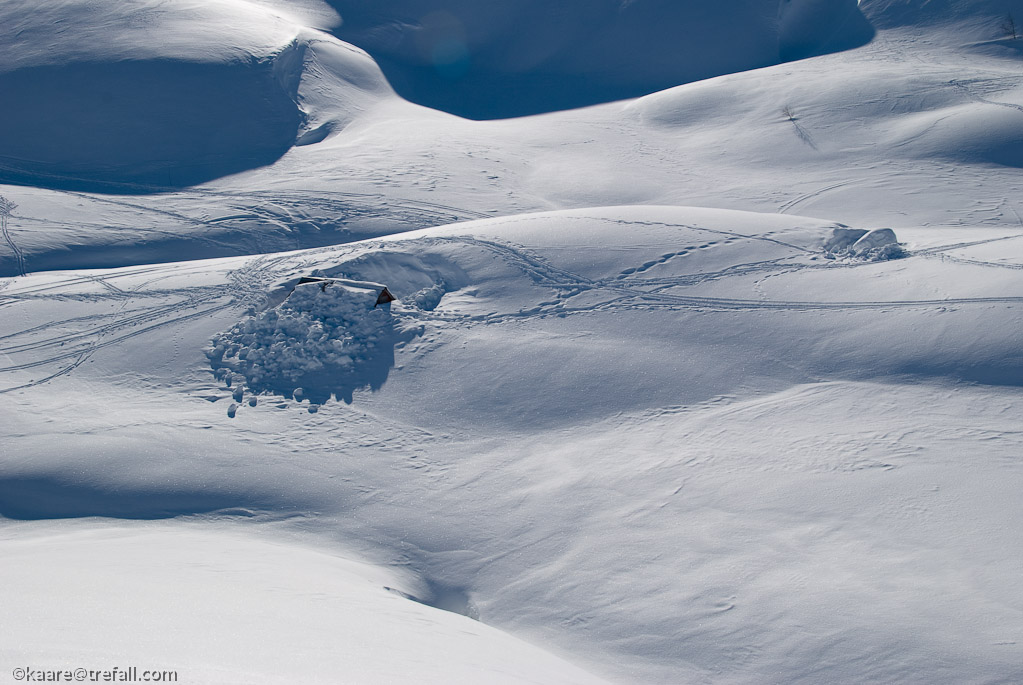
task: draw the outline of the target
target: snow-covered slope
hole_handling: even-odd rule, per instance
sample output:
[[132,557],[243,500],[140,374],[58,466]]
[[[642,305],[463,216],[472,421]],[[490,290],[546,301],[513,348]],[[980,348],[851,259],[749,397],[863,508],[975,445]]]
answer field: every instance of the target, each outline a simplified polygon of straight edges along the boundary
[[[964,245],[955,232],[914,231],[901,236],[909,256],[878,261],[846,250],[858,232],[834,224],[785,216],[671,208],[616,208],[492,220],[291,255],[27,277],[7,282],[3,355],[9,454],[0,488],[1,513],[20,519],[101,516],[140,519],[213,514],[215,520],[279,521],[279,532],[304,532],[306,543],[409,569],[420,589],[402,591],[575,654],[590,667],[621,681],[774,682],[997,678],[1018,676],[1016,603],[1005,589],[1021,559],[1010,539],[1020,513],[1012,494],[1018,486],[1019,336],[1023,285],[1018,262],[999,257],[1023,239],[1019,231],[985,231]],[[284,299],[298,276],[312,273],[384,283],[400,298],[361,323],[334,318],[332,300]],[[253,349],[276,345],[275,359],[299,372],[270,385],[206,350],[243,343]],[[326,330],[348,360],[321,354],[322,366],[308,374],[302,354]],[[276,307],[289,325],[248,326]],[[373,382],[358,370],[369,365],[384,372]],[[1002,383],[985,390],[963,381]]]
[[[0,88],[17,105],[0,108],[0,446],[0,557],[0,668],[150,666],[179,671],[181,682],[617,682],[626,683],[1013,682],[1023,679],[1023,609],[1013,589],[1023,560],[1020,544],[1023,256],[1021,43],[1004,28],[1018,1],[669,3],[653,0],[602,2],[105,1],[0,4]],[[484,78],[492,105],[544,112],[629,91],[643,98],[515,119],[476,122],[407,102],[389,86],[433,88],[461,65],[464,74],[433,94],[448,107]]]
[[301,90],[303,74],[327,63],[331,75],[344,82],[347,100],[333,104],[352,113],[369,101],[389,91],[378,69],[366,55],[258,5],[230,0],[199,3],[180,1],[156,3],[145,0],[100,3],[69,0],[40,3],[16,1],[5,3],[0,31],[0,87],[6,105],[0,109],[0,180],[60,188],[139,192],[150,186],[174,187],[193,184],[275,161],[297,142],[307,142],[310,128]]
[[272,166],[170,194],[122,196],[4,187],[0,194],[19,205],[9,220],[9,246],[0,245],[0,273],[17,274],[19,253],[30,270],[121,265],[230,254],[248,254],[337,243],[462,220],[551,209],[620,204],[691,205],[810,215],[868,228],[934,226],[1011,226],[1022,211],[1017,174],[1023,159],[1019,129],[1014,122],[1023,103],[1018,41],[1005,41],[996,15],[989,12],[958,34],[959,24],[892,29],[860,49],[688,84],[624,103],[505,121],[471,122],[406,103],[387,90],[374,66],[339,42],[322,34],[306,43],[298,95],[303,126],[288,133],[300,142]]
[[[297,682],[310,683],[594,683],[603,682],[540,650],[471,619],[407,600],[398,588],[408,582],[400,570],[387,571],[312,550],[301,544],[266,540],[230,525],[200,524],[6,526],[0,533],[5,563],[0,572],[5,587],[18,587],[17,597],[5,597],[5,643],[0,654],[5,663],[38,672],[81,668],[110,674],[111,683],[131,673],[155,681],[172,672],[171,682],[234,684]],[[55,586],[89,601],[76,603],[54,593]]]
[[679,84],[862,45],[874,34],[852,0],[730,0],[713,3],[682,3],[671,0],[564,0],[554,3],[538,0],[329,0],[344,20],[336,34],[368,50],[381,64],[400,93],[414,101],[465,116],[488,119],[538,113],[635,96]]

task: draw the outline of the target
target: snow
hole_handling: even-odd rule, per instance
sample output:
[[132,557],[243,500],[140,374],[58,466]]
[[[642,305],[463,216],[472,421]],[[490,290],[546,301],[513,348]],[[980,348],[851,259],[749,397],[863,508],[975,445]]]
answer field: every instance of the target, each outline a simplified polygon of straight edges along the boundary
[[[998,25],[1019,3],[735,0],[731,3],[330,1],[92,2],[49,0],[0,8],[0,83],[13,106],[0,109],[0,243],[0,557],[0,669],[147,666],[179,670],[181,682],[603,682],[628,683],[1013,682],[1023,679],[1020,527],[1023,292],[1019,46]],[[399,299],[377,304],[384,286]]]
[[209,3],[132,1],[121,3],[72,0],[39,3],[18,1],[7,4],[0,34],[0,86],[9,105],[0,112],[0,180],[65,189],[134,192],[146,192],[147,186],[182,187],[274,162],[302,136],[310,135],[299,92],[305,60],[326,62],[347,75],[350,108],[373,96],[361,91],[388,91],[381,74],[365,54],[350,48],[339,55],[335,45],[324,48],[320,57],[306,55],[310,45],[325,38],[317,30],[296,24],[269,9],[241,0],[218,0]]
[[[400,569],[385,570],[314,551],[296,542],[268,541],[230,524],[212,523],[204,526],[156,524],[140,528],[114,524],[6,528],[1,542],[7,562],[1,572],[5,586],[18,586],[19,594],[5,602],[4,623],[6,637],[3,654],[5,664],[49,664],[52,669],[69,665],[98,670],[134,667],[177,672],[177,681],[212,683],[272,683],[297,680],[310,683],[490,682],[499,683],[597,683],[601,681],[540,650],[468,618],[403,599],[397,587],[413,587]],[[54,585],[89,600],[81,603],[54,601]],[[60,645],[56,645],[53,623],[59,623]]]
[[[394,346],[398,334],[391,319],[389,304],[377,302],[386,286],[365,283],[349,284],[325,280],[296,284],[282,304],[253,316],[214,338],[212,349],[207,352],[213,366],[228,383],[238,375],[247,386],[238,385],[232,395],[240,403],[246,390],[257,393],[270,391],[300,399],[306,397],[325,400],[335,395],[351,401],[352,391],[364,384],[376,390],[382,384],[394,359],[385,350]],[[238,405],[232,404],[228,414],[233,418]]]
[[368,50],[380,63],[399,93],[415,102],[475,119],[506,118],[623,99],[684,83],[861,45],[874,34],[853,0],[726,0],[709,9],[705,5],[664,0],[564,0],[554,4],[540,0],[510,0],[500,3],[465,0],[391,0],[385,3],[361,0],[330,0],[344,21],[335,34]]

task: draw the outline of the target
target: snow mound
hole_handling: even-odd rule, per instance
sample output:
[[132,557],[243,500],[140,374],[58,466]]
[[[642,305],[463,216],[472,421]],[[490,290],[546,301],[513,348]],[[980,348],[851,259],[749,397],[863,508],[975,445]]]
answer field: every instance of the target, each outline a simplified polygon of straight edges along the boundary
[[850,249],[853,254],[860,255],[871,253],[876,250],[888,248],[891,246],[897,246],[898,242],[894,231],[888,228],[869,231],[855,242]]
[[852,257],[868,261],[882,261],[904,257],[906,253],[898,241],[895,232],[889,228],[869,230],[842,227],[833,229],[829,237],[824,244],[824,251],[831,257]]
[[213,346],[207,353],[213,367],[229,385],[240,379],[229,414],[233,418],[247,390],[254,393],[269,392],[308,400],[315,405],[324,402],[333,395],[351,403],[352,390],[363,387],[379,388],[393,363],[396,331],[388,303],[377,303],[384,286],[350,281],[325,280],[298,284],[281,305],[256,314],[213,339]]

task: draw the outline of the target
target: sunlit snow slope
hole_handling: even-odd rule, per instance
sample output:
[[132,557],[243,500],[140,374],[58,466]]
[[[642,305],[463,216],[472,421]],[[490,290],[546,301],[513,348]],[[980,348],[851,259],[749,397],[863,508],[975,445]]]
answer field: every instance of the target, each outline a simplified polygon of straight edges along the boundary
[[1023,5],[992,0],[820,2],[815,0],[474,2],[13,0],[0,5],[0,560],[0,669],[159,668],[194,683],[349,682],[626,683],[1015,682],[1023,679],[1023,605],[1015,588],[1023,561],[1023,432],[1023,38],[1011,34]]

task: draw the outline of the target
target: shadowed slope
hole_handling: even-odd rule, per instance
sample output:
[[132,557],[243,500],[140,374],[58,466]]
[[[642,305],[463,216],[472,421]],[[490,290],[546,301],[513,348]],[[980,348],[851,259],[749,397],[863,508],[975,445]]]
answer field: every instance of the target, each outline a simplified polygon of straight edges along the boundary
[[113,63],[74,64],[60,67],[37,67],[0,75],[0,90],[29,105],[0,108],[0,181],[53,187],[104,190],[107,183],[129,183],[173,187],[186,186],[275,161],[288,150],[295,139],[302,116],[295,103],[275,81],[271,64],[232,65],[149,60]]
[[300,92],[305,71],[311,64],[320,80],[342,81],[343,97],[335,97],[336,120],[360,108],[365,92],[390,93],[370,57],[265,6],[221,0],[205,3],[151,3],[140,0],[87,2],[83,0],[49,0],[39,3],[11,0],[0,7],[0,146],[0,183],[103,192],[144,193],[189,186],[275,162],[296,143],[310,142],[308,125],[322,126]]
[[495,119],[552,111],[641,95],[675,85],[863,45],[874,33],[852,0],[730,0],[714,3],[681,3],[670,0],[514,0],[501,2],[470,0],[384,0],[329,0],[345,20],[336,35],[369,51],[380,64],[398,92],[414,102],[475,119]]

